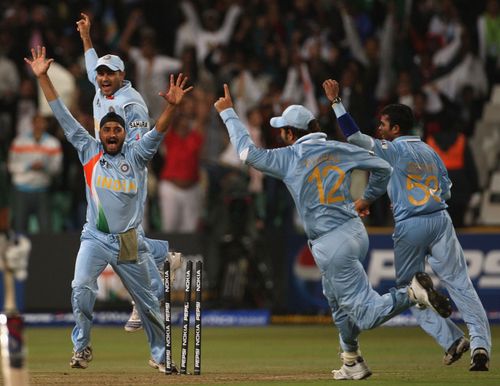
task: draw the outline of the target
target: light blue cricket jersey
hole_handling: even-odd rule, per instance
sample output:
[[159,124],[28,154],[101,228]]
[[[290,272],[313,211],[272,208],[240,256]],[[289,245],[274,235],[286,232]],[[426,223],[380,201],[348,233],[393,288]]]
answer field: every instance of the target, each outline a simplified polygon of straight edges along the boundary
[[335,141],[327,141],[325,133],[312,133],[301,138],[293,145],[276,149],[263,149],[255,146],[247,131],[232,108],[223,111],[219,114],[227,127],[231,140],[242,160],[269,175],[283,180],[292,196],[302,220],[307,237],[313,240],[334,229],[349,220],[358,216],[350,194],[350,183],[352,169],[371,170],[369,181],[363,196],[366,200],[374,200],[384,193],[391,173],[390,165],[370,152],[355,146]]
[[88,79],[94,84],[96,91],[93,102],[94,125],[96,138],[99,139],[99,125],[100,121],[108,112],[112,111],[118,114],[125,120],[127,133],[127,141],[140,139],[150,128],[148,108],[141,95],[134,89],[129,81],[125,80],[123,86],[110,97],[106,97],[101,91],[96,81],[97,72],[94,68],[98,60],[97,52],[93,48],[85,51],[85,62]]
[[392,141],[378,140],[361,133],[358,127],[350,115],[340,106],[335,109],[340,127],[346,136],[349,142],[375,152],[375,154],[385,160],[394,168],[387,190],[389,196],[392,203],[394,218],[396,222],[415,216],[433,213],[447,208],[444,198],[450,195],[451,182],[448,176],[447,170],[437,153],[417,136],[401,136]]
[[154,129],[143,135],[142,140],[125,143],[120,154],[114,156],[104,153],[102,144],[88,133],[74,118],[61,101],[58,99],[49,103],[68,140],[77,150],[80,161],[83,166],[86,185],[87,211],[87,226],[108,233],[122,233],[132,228],[136,228],[142,223],[145,197],[148,190],[144,189],[146,176],[146,165],[156,152],[164,136]]

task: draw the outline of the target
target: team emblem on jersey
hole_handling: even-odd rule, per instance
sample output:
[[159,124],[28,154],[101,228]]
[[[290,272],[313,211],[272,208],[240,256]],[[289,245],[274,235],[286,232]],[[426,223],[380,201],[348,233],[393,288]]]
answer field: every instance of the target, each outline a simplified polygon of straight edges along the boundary
[[121,163],[119,167],[121,172],[125,174],[129,173],[130,167],[127,163],[123,162],[124,163]]

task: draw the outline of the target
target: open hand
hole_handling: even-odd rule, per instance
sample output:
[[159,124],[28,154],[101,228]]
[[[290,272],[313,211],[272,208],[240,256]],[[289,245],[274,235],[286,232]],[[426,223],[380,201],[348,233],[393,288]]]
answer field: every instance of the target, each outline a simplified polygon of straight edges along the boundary
[[181,72],[175,81],[173,73],[170,76],[170,84],[168,92],[160,92],[159,95],[163,97],[169,104],[174,105],[179,105],[181,102],[185,94],[189,92],[193,89],[193,86],[185,87],[188,77],[184,76]]
[[338,98],[339,90],[339,85],[337,81],[332,79],[328,79],[324,81],[322,85],[326,96],[330,101],[331,103],[337,96]]
[[46,74],[50,66],[54,59],[46,59],[46,48],[44,47],[37,46],[36,49],[34,48],[31,49],[32,56],[32,60],[24,57],[24,61],[31,66],[33,72],[36,77]]
[[215,109],[216,109],[219,113],[228,108],[232,108],[233,104],[228,85],[224,83],[224,96],[219,98],[214,104]]
[[90,33],[90,29],[91,25],[89,16],[83,13],[81,13],[81,19],[76,22],[77,26],[77,31],[81,32],[80,33],[81,38],[88,37]]

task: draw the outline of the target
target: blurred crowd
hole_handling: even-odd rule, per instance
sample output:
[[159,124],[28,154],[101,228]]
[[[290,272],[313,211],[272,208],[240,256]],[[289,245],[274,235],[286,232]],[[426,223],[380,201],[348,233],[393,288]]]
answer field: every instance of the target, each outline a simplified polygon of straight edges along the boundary
[[[151,0],[27,1],[0,2],[0,206],[9,206],[14,229],[22,233],[80,230],[85,220],[84,178],[75,153],[56,124],[23,60],[33,46],[44,45],[55,62],[50,71],[57,89],[81,124],[93,133],[92,100],[95,91],[85,73],[83,46],[75,26],[81,11],[91,16],[91,37],[98,54],[116,53],[126,62],[126,76],[146,100],[152,121],[158,117],[163,99],[156,95],[167,88],[168,74],[182,72],[196,88],[175,119],[160,152],[149,168],[146,229],[175,233],[210,231],[214,234],[246,234],[280,226],[294,217],[293,206],[282,184],[242,165],[228,140],[225,129],[212,106],[226,82],[230,86],[238,114],[247,125],[256,144],[270,148],[281,146],[278,130],[269,127],[269,118],[280,114],[288,104],[302,104],[313,112],[330,138],[344,141],[320,84],[329,77],[340,81],[342,101],[365,133],[376,136],[377,113],[386,103],[399,102],[413,107],[416,119],[415,132],[436,148],[444,160],[454,184],[449,208],[456,227],[465,226],[464,214],[472,196],[480,190],[475,163],[468,143],[494,84],[500,82],[500,0],[471,1],[461,0],[346,0],[204,0],[158,1]],[[374,206],[368,224],[378,226],[391,225],[389,201],[381,199]]]

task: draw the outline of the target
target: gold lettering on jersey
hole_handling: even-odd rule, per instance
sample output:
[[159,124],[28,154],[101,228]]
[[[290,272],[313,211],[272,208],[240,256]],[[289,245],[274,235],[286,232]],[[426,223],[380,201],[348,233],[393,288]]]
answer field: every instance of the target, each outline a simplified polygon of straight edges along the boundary
[[96,179],[96,187],[97,187],[118,192],[125,192],[125,193],[137,191],[137,186],[133,180],[119,179],[114,179],[110,177],[106,177],[104,176],[98,175]]
[[330,153],[327,153],[315,158],[307,159],[303,160],[306,167],[313,167],[324,162],[329,161],[336,163],[340,162],[338,156]]

